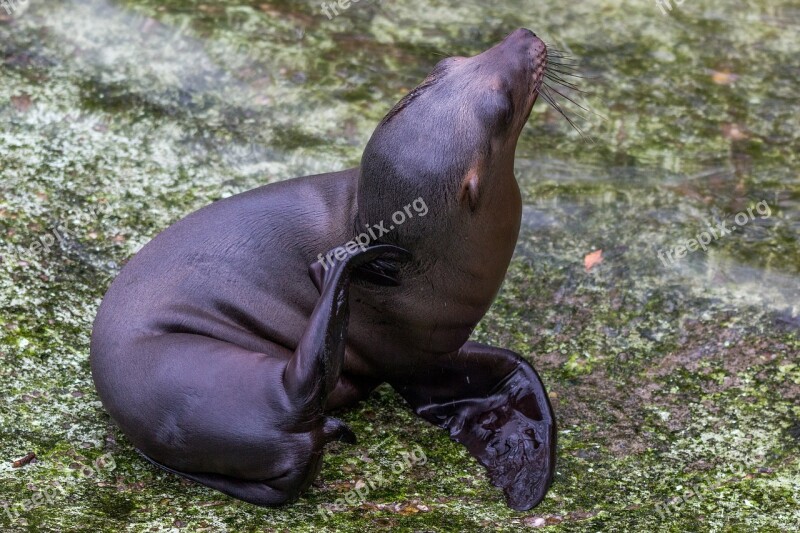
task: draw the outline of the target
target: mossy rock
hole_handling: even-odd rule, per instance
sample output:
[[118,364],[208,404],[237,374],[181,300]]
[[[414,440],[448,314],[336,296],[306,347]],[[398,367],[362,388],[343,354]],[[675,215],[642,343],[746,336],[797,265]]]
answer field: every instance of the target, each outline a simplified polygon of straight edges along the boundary
[[[0,527],[5,531],[374,531],[507,531],[539,527],[555,531],[792,531],[800,528],[800,205],[798,84],[800,80],[800,13],[790,0],[689,0],[663,14],[655,2],[604,0],[565,3],[448,1],[356,2],[329,21],[317,2],[91,1],[23,3],[12,17],[0,8],[0,257],[0,459]],[[475,339],[516,350],[536,365],[552,395],[559,422],[558,470],[551,492],[539,507],[528,513],[511,512],[475,462],[442,432],[415,418],[391,389],[381,387],[367,403],[342,415],[361,439],[357,446],[331,446],[318,484],[296,504],[280,509],[258,509],[158,471],[140,458],[103,411],[91,381],[87,355],[92,321],[107,284],[131,255],[171,222],[210,202],[269,182],[355,166],[377,120],[444,55],[477,53],[521,25],[577,57],[588,115],[576,120],[583,136],[547,106],[538,103],[519,142],[517,172],[525,204],[521,240],[498,299],[475,333]],[[671,263],[663,253],[762,201],[770,216],[754,215],[734,232]],[[396,467],[405,452],[423,452],[425,462]],[[586,271],[583,257],[601,248],[602,262]],[[20,469],[11,464],[31,450],[38,458]]]

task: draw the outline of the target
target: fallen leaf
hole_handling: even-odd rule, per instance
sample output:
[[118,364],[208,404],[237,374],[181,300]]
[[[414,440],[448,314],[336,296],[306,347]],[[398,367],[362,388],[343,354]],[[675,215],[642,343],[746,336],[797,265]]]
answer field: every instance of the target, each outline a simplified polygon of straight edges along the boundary
[[712,80],[715,84],[722,85],[729,85],[736,81],[739,76],[728,72],[718,71],[713,71],[711,76]]
[[11,97],[11,102],[16,110],[24,113],[28,111],[32,104],[32,100],[29,94],[23,94]]
[[748,137],[747,133],[742,130],[737,124],[724,124],[722,127],[722,133],[725,138],[736,141],[747,139]]
[[28,464],[36,458],[36,454],[34,452],[30,452],[21,458],[16,460],[12,463],[12,468],[20,468]]
[[544,517],[539,517],[532,516],[524,518],[523,522],[529,527],[537,528],[545,526],[547,522]]
[[602,262],[602,249],[590,253],[584,257],[584,264],[586,272],[588,272],[595,266]]

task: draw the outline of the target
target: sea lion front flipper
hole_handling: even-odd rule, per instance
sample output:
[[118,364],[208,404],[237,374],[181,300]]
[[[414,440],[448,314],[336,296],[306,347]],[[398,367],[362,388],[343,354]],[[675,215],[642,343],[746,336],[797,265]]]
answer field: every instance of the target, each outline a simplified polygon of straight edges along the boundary
[[533,508],[543,499],[552,481],[555,469],[556,423],[545,388],[533,367],[514,352],[469,342],[456,354],[449,356],[433,369],[426,368],[426,376],[416,375],[401,384],[392,384],[411,405],[417,414],[435,425],[449,430],[452,439],[466,446],[468,450],[487,470],[492,483],[503,490],[509,506],[520,511]]
[[[360,279],[382,286],[399,286],[398,276],[401,265],[411,259],[411,253],[403,248],[392,245],[374,245],[360,252],[356,251],[354,255],[377,249],[383,250],[379,257],[364,262],[355,267],[354,274]],[[309,275],[320,293],[331,268],[330,261],[335,261],[336,249],[353,256],[345,250],[347,249],[343,246],[333,250],[324,256],[320,255],[321,259],[311,264],[308,269]]]
[[[343,363],[349,317],[349,290],[351,275],[357,268],[380,258],[406,257],[409,252],[391,245],[378,245],[345,253],[342,260],[333,256],[332,264],[313,263],[309,269],[309,274],[320,291],[320,298],[315,307],[305,331],[292,357],[284,369],[283,380],[288,396],[298,410],[315,413],[321,412],[328,398],[339,380]],[[343,424],[329,427],[340,428],[328,435],[333,440],[339,439],[352,440],[352,432]]]
[[402,264],[408,262],[412,257],[410,252],[400,247],[389,245],[379,245],[382,246],[391,246],[392,252],[364,264],[355,269],[355,273],[359,278],[374,284],[384,286],[400,286],[399,274]]

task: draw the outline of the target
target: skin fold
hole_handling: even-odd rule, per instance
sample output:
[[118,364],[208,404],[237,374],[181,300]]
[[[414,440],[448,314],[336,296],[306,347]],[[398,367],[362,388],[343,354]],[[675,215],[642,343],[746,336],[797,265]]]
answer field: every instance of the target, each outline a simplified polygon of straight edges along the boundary
[[[553,480],[556,442],[555,419],[542,382],[531,365],[514,352],[468,341],[470,334],[491,305],[504,278],[518,236],[522,207],[514,172],[515,146],[538,94],[547,62],[547,47],[531,31],[520,28],[491,49],[471,58],[449,58],[439,63],[421,85],[399,102],[377,127],[357,168],[271,184],[209,205],[167,228],[130,260],[107,292],[95,322],[91,348],[92,374],[104,406],[142,456],[163,468],[256,505],[278,505],[296,500],[318,475],[324,446],[333,440],[356,441],[350,429],[326,413],[362,400],[380,383],[391,383],[419,416],[445,429],[481,463],[513,509],[528,510],[540,502]],[[343,246],[380,222],[388,230],[361,246]],[[419,199],[426,213],[407,210],[405,220],[398,224],[393,216]]]

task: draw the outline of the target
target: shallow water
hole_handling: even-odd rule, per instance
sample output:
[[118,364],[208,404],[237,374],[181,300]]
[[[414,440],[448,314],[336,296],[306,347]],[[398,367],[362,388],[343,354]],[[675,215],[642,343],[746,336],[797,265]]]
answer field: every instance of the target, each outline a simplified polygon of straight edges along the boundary
[[[654,1],[597,0],[563,5],[510,1],[490,5],[472,1],[402,2],[361,0],[329,21],[316,2],[107,2],[91,0],[23,4],[12,17],[0,9],[0,256],[1,387],[10,402],[0,407],[2,461],[36,450],[41,461],[20,470],[0,465],[0,501],[16,505],[39,487],[59,482],[67,488],[54,503],[0,518],[5,527],[115,528],[132,521],[136,528],[211,527],[375,527],[439,530],[446,523],[468,530],[546,524],[570,530],[606,527],[648,531],[660,520],[677,529],[778,528],[800,519],[797,427],[800,423],[797,331],[800,327],[800,8],[792,1],[687,0],[664,15]],[[376,122],[444,56],[478,53],[517,27],[527,27],[578,60],[586,112],[565,103],[583,135],[542,102],[537,104],[519,143],[516,166],[525,206],[518,250],[497,303],[474,335],[478,339],[515,349],[534,362],[552,391],[562,430],[557,482],[543,506],[525,515],[509,512],[480,469],[442,434],[409,417],[396,396],[383,389],[373,403],[346,416],[364,442],[361,448],[336,448],[326,462],[323,486],[293,507],[279,512],[248,509],[198,487],[188,488],[142,464],[102,412],[88,374],[88,341],[92,318],[106,286],[123,262],[169,223],[207,203],[272,181],[355,166]],[[328,505],[396,449],[421,443],[432,460],[427,467],[404,473],[364,502],[324,522],[315,505]],[[708,487],[732,462],[772,472],[733,482],[689,500],[664,519],[655,513],[658,503],[694,482]],[[755,213],[740,228],[673,263],[658,256],[724,221],[750,209]],[[87,481],[69,467],[112,450],[119,468]],[[360,454],[385,438],[393,439],[370,464]],[[586,272],[583,257],[602,249],[603,262]],[[33,247],[53,235],[49,249]]]

